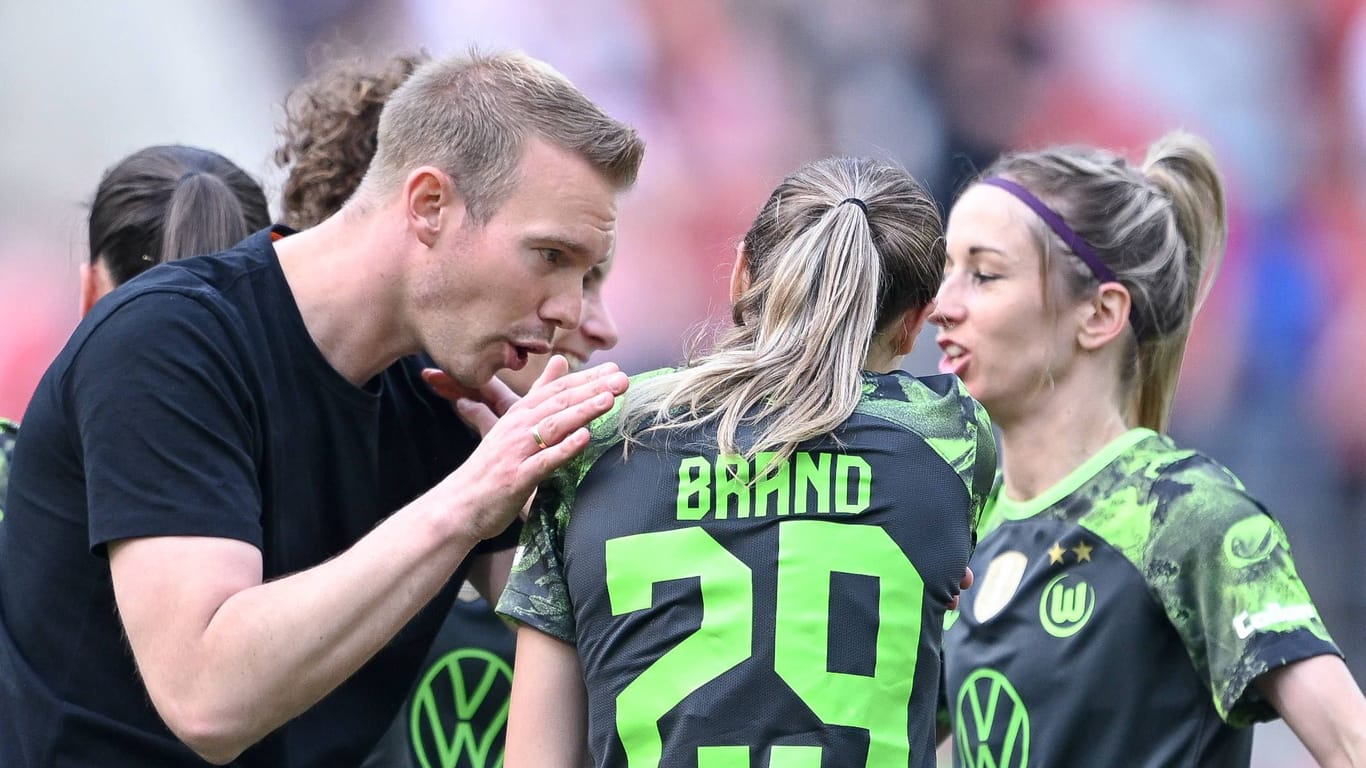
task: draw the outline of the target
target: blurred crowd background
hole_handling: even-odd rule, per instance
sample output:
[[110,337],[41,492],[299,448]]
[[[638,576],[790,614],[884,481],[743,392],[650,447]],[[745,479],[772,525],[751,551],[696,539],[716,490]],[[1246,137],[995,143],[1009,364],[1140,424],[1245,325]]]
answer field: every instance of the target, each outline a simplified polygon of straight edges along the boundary
[[[1228,463],[1287,527],[1303,575],[1359,681],[1366,682],[1366,129],[1366,0],[333,0],[120,0],[0,1],[0,415],[21,416],[38,378],[76,323],[78,265],[87,258],[84,219],[101,172],[132,150],[154,143],[188,143],[218,150],[258,177],[274,202],[284,176],[272,162],[283,98],[326,57],[517,47],[555,65],[616,116],[636,124],[648,143],[640,181],[621,206],[617,267],[605,293],[622,329],[622,342],[609,356],[631,372],[677,361],[725,315],[725,282],[735,246],[767,193],[786,172],[808,158],[830,154],[868,154],[900,160],[948,206],[960,184],[1005,148],[1081,140],[1140,154],[1147,143],[1170,128],[1184,126],[1212,140],[1230,188],[1231,242],[1222,275],[1196,327],[1179,394],[1176,436]],[[1258,765],[1313,765],[1280,725],[1258,736]],[[933,373],[937,351],[927,334],[904,366],[913,373]]]

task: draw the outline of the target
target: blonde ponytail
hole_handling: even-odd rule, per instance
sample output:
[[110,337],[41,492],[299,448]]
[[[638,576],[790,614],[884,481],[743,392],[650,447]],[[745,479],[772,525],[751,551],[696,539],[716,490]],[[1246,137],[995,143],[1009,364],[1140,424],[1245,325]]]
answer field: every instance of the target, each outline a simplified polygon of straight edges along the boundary
[[1209,144],[1193,134],[1176,130],[1150,145],[1143,166],[1144,174],[1170,199],[1174,225],[1184,246],[1183,270],[1185,278],[1180,299],[1183,321],[1162,337],[1140,342],[1138,349],[1138,389],[1135,406],[1138,423],[1158,431],[1166,431],[1192,322],[1212,287],[1222,261],[1227,238],[1227,218],[1223,187]]
[[[911,307],[927,304],[937,289],[944,263],[942,226],[933,200],[905,171],[876,161],[840,158],[810,163],[786,179],[771,195],[744,240],[751,284],[732,309],[736,325],[722,336],[712,353],[676,372],[638,382],[626,399],[621,425],[629,444],[641,432],[678,430],[715,422],[720,452],[750,456],[770,450],[785,458],[803,441],[832,431],[851,415],[861,396],[861,373],[874,332]],[[756,428],[752,442],[739,446],[738,434],[746,424]]]

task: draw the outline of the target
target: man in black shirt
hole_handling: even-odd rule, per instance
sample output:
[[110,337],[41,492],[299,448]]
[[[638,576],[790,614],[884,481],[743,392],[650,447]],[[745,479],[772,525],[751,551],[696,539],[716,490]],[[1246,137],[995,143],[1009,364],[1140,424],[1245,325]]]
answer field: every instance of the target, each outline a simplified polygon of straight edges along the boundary
[[463,577],[465,556],[505,530],[536,483],[587,445],[585,425],[625,389],[625,378],[608,365],[568,376],[562,360],[474,446],[447,404],[420,382],[420,367],[434,363],[471,390],[548,347],[553,329],[578,324],[584,274],[611,255],[617,197],[633,180],[643,149],[633,130],[609,118],[549,67],[519,55],[472,56],[429,63],[392,96],[381,120],[379,150],[361,187],[342,212],[303,234],[280,228],[256,234],[229,252],[160,266],[108,296],[84,321],[38,386],[16,449],[4,527],[0,527],[0,765],[328,765],[357,763],[390,721]]

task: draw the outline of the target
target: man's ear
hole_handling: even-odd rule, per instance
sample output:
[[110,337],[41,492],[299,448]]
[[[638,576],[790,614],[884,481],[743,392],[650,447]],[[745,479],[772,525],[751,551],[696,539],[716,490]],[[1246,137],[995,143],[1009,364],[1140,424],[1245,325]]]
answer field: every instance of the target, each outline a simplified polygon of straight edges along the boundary
[[1128,322],[1131,305],[1131,297],[1126,287],[1117,282],[1108,282],[1100,285],[1095,296],[1081,304],[1078,310],[1080,317],[1077,340],[1082,349],[1096,350],[1109,343],[1123,332]]
[[736,247],[736,259],[734,263],[730,280],[730,300],[733,305],[749,288],[751,281],[746,245],[742,240]]
[[442,227],[461,226],[464,214],[464,202],[455,189],[449,176],[435,167],[423,166],[410,173],[403,188],[405,208],[409,225],[421,243],[431,248],[437,240]]

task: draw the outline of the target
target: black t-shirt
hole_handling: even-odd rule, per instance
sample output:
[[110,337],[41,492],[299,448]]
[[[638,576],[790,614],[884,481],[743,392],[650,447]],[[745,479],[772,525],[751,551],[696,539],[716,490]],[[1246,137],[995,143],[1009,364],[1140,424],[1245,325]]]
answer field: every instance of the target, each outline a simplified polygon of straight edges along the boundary
[[952,376],[918,379],[900,374],[865,374],[863,397],[853,414],[835,433],[803,443],[787,461],[762,451],[752,460],[717,453],[714,430],[645,433],[625,458],[614,417],[594,422],[591,447],[542,489],[498,611],[576,646],[588,691],[588,740],[596,765],[751,766],[932,766],[943,616],[968,563],[975,521],[995,473],[995,444],[985,413]]
[[[7,766],[203,765],[202,761],[173,737],[148,701],[116,613],[105,544],[122,538],[183,535],[234,538],[261,548],[265,580],[307,569],[348,548],[386,516],[434,485],[467,457],[475,442],[447,404],[420,381],[421,359],[402,359],[359,389],[330,366],[311,340],[271,246],[272,231],[261,231],[228,252],[161,265],[112,293],[86,317],[38,385],[14,454],[9,502],[0,531],[0,764]],[[233,765],[290,766],[356,764],[392,719],[464,576],[464,569],[371,661],[323,701],[246,751]],[[509,533],[480,550],[507,547]]]

